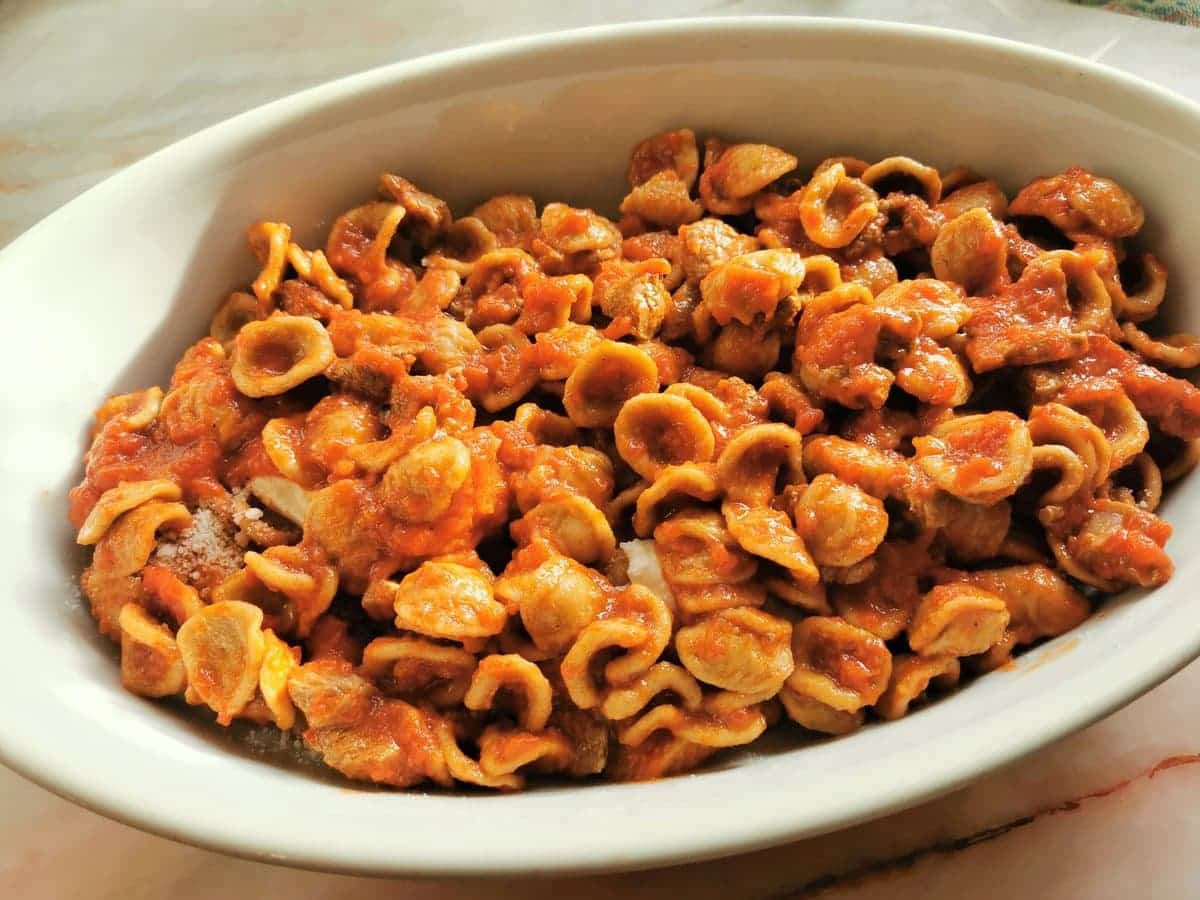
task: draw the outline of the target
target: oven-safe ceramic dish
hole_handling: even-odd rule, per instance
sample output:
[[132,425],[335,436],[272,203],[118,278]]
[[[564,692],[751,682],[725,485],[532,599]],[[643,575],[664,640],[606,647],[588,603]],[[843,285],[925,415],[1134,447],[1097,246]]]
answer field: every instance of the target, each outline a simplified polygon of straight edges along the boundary
[[825,831],[927,799],[1091,722],[1153,686],[1200,652],[1195,586],[1200,576],[1200,476],[1184,481],[1165,504],[1178,571],[1166,587],[1111,603],[1077,630],[898,722],[873,725],[845,739],[807,743],[791,728],[765,750],[723,757],[698,774],[651,783],[570,785],[511,795],[384,792],[348,786],[246,750],[216,725],[123,692],[114,656],[79,601],[75,580],[82,563],[65,516],[65,490],[77,480],[88,418],[105,395],[164,381],[183,348],[202,334],[218,299],[254,272],[242,235],[247,224],[263,217],[291,222],[309,246],[333,215],[369,195],[379,171],[398,171],[461,209],[506,189],[612,211],[621,195],[626,154],[638,139],[671,126],[769,142],[794,150],[807,165],[834,153],[876,158],[899,152],[945,168],[961,162],[1014,186],[1075,163],[1120,180],[1148,209],[1144,239],[1172,268],[1166,316],[1175,327],[1200,331],[1200,180],[1200,108],[1147,83],[1080,59],[983,37],[895,25],[797,19],[720,19],[612,27],[500,42],[389,66],[295,95],[206,130],[129,168],[48,217],[0,254],[9,378],[0,400],[0,571],[5,575],[0,618],[0,759],[43,786],[115,818],[178,839],[279,863],[371,873],[475,874],[619,869],[716,856]]

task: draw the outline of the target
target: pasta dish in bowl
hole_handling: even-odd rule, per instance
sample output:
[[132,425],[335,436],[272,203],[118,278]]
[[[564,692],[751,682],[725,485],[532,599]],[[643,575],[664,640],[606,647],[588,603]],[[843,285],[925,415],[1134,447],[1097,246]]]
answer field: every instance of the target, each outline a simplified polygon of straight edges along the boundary
[[[1200,264],[1186,250],[1200,217],[1188,176],[1199,160],[1200,113],[1171,95],[1091,64],[987,39],[877,24],[753,20],[655,24],[517,41],[389,67],[281,101],[164,150],[77,200],[0,253],[0,288],[17,298],[20,333],[51,336],[62,351],[48,367],[35,342],[16,342],[16,370],[39,372],[38,389],[4,396],[11,437],[0,466],[9,500],[2,554],[15,593],[2,615],[13,652],[0,657],[5,700],[22,726],[0,737],[0,759],[67,796],[134,824],[228,851],[315,867],[371,872],[486,873],[638,867],[737,851],[839,827],[940,793],[1088,723],[1155,684],[1200,652],[1187,586],[1197,575],[1196,442]],[[122,223],[95,241],[96,220]]]
[[1166,295],[1166,268],[1154,254],[1126,250],[1145,220],[1140,203],[1116,182],[1078,167],[1030,182],[1010,201],[997,183],[964,167],[944,173],[908,157],[826,159],[804,178],[792,153],[765,143],[730,143],[680,128],[649,137],[634,147],[616,223],[592,210],[501,193],[456,219],[445,202],[395,174],[381,176],[379,197],[336,218],[322,249],[297,245],[287,224],[262,220],[248,231],[262,270],[218,308],[208,335],[186,351],[169,384],[112,397],[100,408],[83,479],[69,497],[78,543],[96,547],[81,583],[102,633],[120,643],[123,686],[146,697],[184,697],[227,725],[239,718],[301,731],[305,746],[346,777],[405,787],[427,781],[514,790],[533,773],[642,779],[690,770],[720,749],[749,744],[782,718],[818,734],[846,735],[872,715],[890,720],[966,675],[1002,667],[1017,648],[1070,630],[1089,616],[1091,595],[1165,583],[1174,569],[1163,548],[1172,528],[1155,514],[1165,482],[1186,474],[1200,449],[1200,389],[1166,372],[1200,365],[1200,336],[1146,334]]

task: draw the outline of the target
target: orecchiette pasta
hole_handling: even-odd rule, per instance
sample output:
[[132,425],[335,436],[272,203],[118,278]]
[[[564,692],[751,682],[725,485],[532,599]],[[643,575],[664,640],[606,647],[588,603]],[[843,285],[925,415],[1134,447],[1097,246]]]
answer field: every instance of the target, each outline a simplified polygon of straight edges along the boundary
[[1077,167],[1036,179],[1014,194],[964,167],[945,171],[909,157],[803,159],[767,143],[731,143],[679,128],[648,137],[633,149],[618,217],[515,193],[491,197],[457,220],[445,202],[395,174],[381,176],[376,195],[334,219],[323,247],[302,248],[286,222],[258,221],[246,234],[259,268],[253,282],[220,297],[208,334],[186,351],[166,386],[115,396],[100,406],[68,513],[79,544],[93,550],[79,581],[101,632],[120,645],[121,683],[143,697],[182,697],[227,725],[241,719],[291,732],[344,777],[402,788],[424,783],[516,790],[537,774],[641,780],[693,769],[720,750],[751,743],[783,716],[807,731],[834,736],[905,715],[912,706],[1082,623],[1105,594],[1169,579],[1170,486],[1200,462],[1200,390],[1176,371],[1200,367],[1200,336],[1166,333],[1152,321],[1166,299],[1168,266],[1134,242],[1146,213],[1119,183]]

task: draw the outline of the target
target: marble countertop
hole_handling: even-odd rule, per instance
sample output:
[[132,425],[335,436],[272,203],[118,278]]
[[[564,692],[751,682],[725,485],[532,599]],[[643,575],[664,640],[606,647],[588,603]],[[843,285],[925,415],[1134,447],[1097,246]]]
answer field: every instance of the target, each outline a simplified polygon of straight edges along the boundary
[[[1194,715],[1200,680],[1199,661],[1115,715],[964,789],[912,810],[822,837],[724,860],[627,875],[542,881],[385,881],[301,872],[233,859],[145,834],[71,805],[0,767],[0,896],[27,900],[243,897],[336,898],[509,898],[776,897],[857,900],[958,897],[1182,898],[1200,895],[1200,717]],[[207,4],[114,0],[107,3],[7,0],[0,11],[0,246],[93,183],[163,145],[242,110],[301,88],[385,62],[498,37],[607,22],[695,14],[798,13],[882,18],[986,32],[1101,60],[1200,100],[1200,30],[1036,0],[739,2],[610,0],[602,5],[527,0],[501,5],[429,0],[372,4],[327,0],[281,4],[265,0],[212,0]]]

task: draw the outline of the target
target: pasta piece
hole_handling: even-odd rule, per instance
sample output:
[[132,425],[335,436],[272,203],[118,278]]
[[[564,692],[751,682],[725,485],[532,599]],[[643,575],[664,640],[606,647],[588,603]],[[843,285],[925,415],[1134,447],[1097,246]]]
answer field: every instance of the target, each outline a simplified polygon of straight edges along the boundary
[[700,707],[702,699],[702,690],[696,679],[687,669],[670,662],[658,662],[630,684],[613,687],[606,695],[600,707],[601,713],[609,719],[618,720],[627,719],[640,713],[650,705],[651,701],[663,694],[673,694],[679,706],[686,710],[694,710]]
[[239,391],[250,397],[267,397],[282,394],[322,373],[334,359],[333,345],[328,334],[319,322],[307,317],[277,315],[266,320],[249,323],[239,331],[235,340],[231,376]]
[[296,525],[303,526],[312,500],[312,493],[302,488],[291,480],[277,476],[258,476],[247,482],[247,490],[259,500],[269,509]]
[[883,502],[855,486],[827,473],[817,475],[803,491],[795,505],[794,512],[797,528],[816,563],[823,566],[851,567],[869,557],[882,542],[887,533],[888,519]]
[[642,393],[625,402],[615,420],[613,428],[617,449],[622,458],[638,474],[652,481],[666,468],[690,462],[706,463],[712,458],[715,442],[712,430],[704,416],[687,400],[671,394]]
[[156,547],[156,535],[161,530],[180,531],[192,523],[192,516],[182,503],[149,500],[120,515],[97,542],[92,567],[111,576],[131,576],[145,567]]
[[923,656],[949,655],[959,657],[982,653],[1001,640],[1009,624],[1010,614],[1003,600],[995,594],[969,585],[951,584],[936,586],[925,595],[915,612],[909,630],[909,644],[914,651]]
[[913,702],[924,695],[931,683],[946,690],[957,683],[960,673],[960,662],[951,654],[918,656],[902,654],[895,657],[890,683],[873,708],[883,718],[893,720],[904,716]]
[[301,665],[288,679],[289,696],[304,715],[309,727],[303,734],[305,743],[323,758],[325,763],[348,777],[401,787],[415,784],[427,778],[444,785],[451,783],[448,762],[442,750],[438,729],[440,720],[400,700],[382,698],[366,680],[355,674],[348,662],[337,660],[322,660]]
[[[710,709],[713,705],[707,698],[700,711],[686,711],[672,705],[656,706],[620,730],[619,739],[622,744],[637,747],[657,732],[666,731],[677,739],[708,747],[731,747],[751,743],[766,730],[767,721],[763,711],[754,705],[725,711]],[[713,695],[713,700],[722,695]]]
[[551,687],[545,676],[535,664],[516,654],[493,654],[480,660],[463,701],[468,709],[479,711],[491,709],[495,705],[497,692],[503,690],[515,695],[519,704],[516,715],[521,728],[535,733],[545,728],[550,716],[552,701]]
[[295,709],[287,688],[290,675],[299,665],[299,650],[289,646],[267,628],[263,633],[264,647],[262,662],[259,671],[259,692],[271,714],[272,722],[282,730],[290,730],[295,724]]
[[542,501],[511,526],[515,539],[526,543],[538,536],[548,540],[564,554],[587,566],[605,562],[615,553],[616,540],[611,527],[601,511],[586,497],[568,495]]
[[380,485],[382,496],[390,512],[402,521],[422,523],[432,522],[444,516],[450,508],[458,491],[463,488],[471,474],[471,455],[464,443],[453,437],[433,437],[418,444],[390,465],[384,475]]
[[801,455],[801,437],[795,430],[785,425],[772,423],[751,426],[744,429],[726,445],[717,461],[716,476],[727,500],[752,506],[767,506],[776,493],[780,479],[794,482],[803,480],[803,465]]
[[302,547],[276,546],[259,553],[251,551],[246,553],[244,559],[247,569],[267,589],[285,597],[290,607],[290,633],[300,638],[307,636],[317,618],[329,608],[338,586],[338,576],[336,568],[321,560]]
[[1154,254],[1144,253],[1140,258],[1143,282],[1139,290],[1131,292],[1121,290],[1113,299],[1114,309],[1119,318],[1133,322],[1142,322],[1156,315],[1165,297],[1167,278],[1167,268]]
[[220,306],[211,321],[209,335],[222,344],[225,353],[232,353],[236,336],[244,325],[261,318],[259,302],[255,296],[242,292],[233,292]]
[[1028,478],[1032,469],[1032,441],[1026,423],[1009,412],[993,412],[952,419],[934,428],[928,436],[913,438],[918,463],[940,488],[970,503],[990,504],[1012,495]]
[[510,574],[506,571],[494,584],[495,596],[509,608],[519,612],[521,623],[536,647],[548,654],[564,653],[602,609],[604,600],[602,580],[598,574],[566,556],[552,556],[530,571]]
[[774,315],[780,302],[799,287],[804,278],[805,266],[803,258],[796,252],[785,249],[770,249],[756,251],[736,256],[715,266],[701,281],[702,311],[721,325],[728,325],[735,321],[747,326],[752,325],[759,316],[769,319]]
[[887,686],[892,670],[891,654],[880,638],[839,618],[812,616],[802,620],[794,626],[792,636],[792,652],[795,662],[794,670],[787,680],[787,686],[794,693],[811,698],[842,712],[853,713],[876,702]]
[[739,693],[775,693],[791,673],[793,664],[790,646],[791,626],[785,621],[757,609],[739,608],[715,612],[695,624],[681,628],[675,637],[675,648],[683,665],[702,682]]
[[659,778],[693,769],[715,753],[718,748],[697,744],[664,731],[658,731],[634,747],[621,744],[605,774],[617,781],[641,781]]
[[1050,547],[1063,570],[1079,580],[1107,592],[1113,592],[1125,585],[1156,586],[1166,582],[1174,571],[1173,563],[1163,549],[1172,532],[1171,526],[1160,518],[1129,503],[1101,499],[1090,502],[1079,517],[1071,516],[1059,522],[1050,522]]
[[878,192],[881,196],[897,190],[916,186],[916,191],[905,189],[905,193],[920,193],[928,204],[936,205],[942,197],[942,182],[937,170],[906,156],[890,156],[870,166],[859,176],[863,182]]
[[583,630],[563,659],[560,671],[569,696],[576,706],[586,710],[597,707],[602,699],[593,671],[595,661],[608,648],[620,648],[627,651],[603,665],[603,676],[612,683],[627,683],[641,676],[656,662],[671,639],[672,615],[666,604],[649,590],[637,585],[631,585],[621,590],[614,605]]
[[904,310],[920,318],[921,334],[936,341],[942,341],[956,334],[971,318],[971,307],[966,303],[961,291],[954,285],[932,278],[920,278],[900,282],[886,289],[875,297],[875,305],[883,308]]
[[429,561],[424,563],[398,583],[386,580],[372,582],[364,598],[364,604],[368,602],[368,595],[378,595],[394,608],[397,628],[436,638],[459,641],[499,634],[507,617],[504,607],[494,599],[491,585],[478,571],[459,564]]
[[938,279],[959,284],[969,295],[991,293],[1007,275],[1007,245],[999,225],[985,208],[973,208],[963,213],[943,227],[933,245],[930,254],[934,274]]
[[81,545],[91,545],[97,543],[108,531],[119,517],[133,509],[152,500],[180,500],[181,491],[174,482],[162,478],[136,482],[122,482],[102,494],[78,531],[76,542]]
[[935,210],[943,215],[948,222],[963,213],[974,208],[984,208],[996,219],[1004,219],[1008,210],[1008,198],[995,181],[984,180],[956,187],[952,190],[947,189],[952,183],[943,183],[943,200],[935,206]]
[[510,729],[490,725],[479,737],[479,768],[487,777],[496,778],[511,775],[520,769],[531,766],[538,772],[554,772],[569,769],[574,764],[575,751],[568,739],[563,735],[551,730],[535,733],[520,729]]
[[563,403],[572,422],[582,427],[612,426],[626,401],[637,395],[654,392],[658,384],[658,371],[654,361],[639,348],[606,340],[591,350],[583,357],[567,379],[563,397]]
[[1049,403],[1032,407],[1028,419],[1028,426],[1031,439],[1035,445],[1058,445],[1066,447],[1078,459],[1084,470],[1085,476],[1084,486],[1090,490],[1096,490],[1108,476],[1112,466],[1112,449],[1104,433],[1085,415],[1059,403]]
[[828,601],[825,585],[819,582],[809,586],[791,577],[764,577],[764,585],[771,595],[806,612],[818,615],[832,615],[833,611]]
[[820,574],[800,535],[793,526],[786,513],[764,507],[751,507],[735,502],[726,502],[721,509],[730,533],[742,548],[755,556],[766,559],[786,569],[792,579],[800,585],[811,588],[817,583]]
[[780,699],[789,718],[808,730],[831,735],[844,735],[858,729],[865,722],[865,713],[861,709],[850,712],[833,707],[813,697],[785,685],[779,695]]
[[659,523],[669,517],[681,507],[714,500],[720,495],[721,491],[715,476],[715,468],[711,466],[691,464],[664,467],[654,480],[639,493],[636,499],[636,509],[633,519],[634,532],[640,537],[649,537]]
[[716,584],[730,585],[749,580],[757,571],[757,564],[751,556],[742,550],[728,530],[723,515],[714,511],[681,511],[656,527],[654,531],[655,546],[665,578],[673,586],[704,586]]
[[346,282],[336,274],[322,250],[306,251],[294,243],[290,243],[287,250],[287,258],[299,277],[308,283],[320,289],[325,296],[335,301],[344,309],[352,308],[354,300],[353,294]]
[[820,247],[834,249],[846,247],[878,214],[877,195],[867,185],[848,174],[843,162],[836,162],[815,174],[803,190],[800,200],[800,217],[806,237]]
[[1041,216],[1070,237],[1078,233],[1094,233],[1113,238],[1128,237],[1140,230],[1144,220],[1142,208],[1132,196],[1114,181],[1094,175],[1081,167],[1072,167],[1060,175],[1039,179],[1026,186],[1009,205],[1010,215]]
[[257,606],[237,601],[215,603],[198,612],[180,627],[176,639],[187,677],[187,698],[189,703],[204,703],[217,713],[217,723],[227,726],[253,699],[259,684],[260,669],[265,653],[266,644],[262,628],[263,614]]
[[150,697],[163,697],[182,694],[187,684],[186,672],[174,637],[166,626],[154,620],[145,610],[133,603],[128,603],[121,608],[118,620],[121,646],[121,685],[135,694]]
[[251,250],[263,267],[253,284],[253,290],[260,304],[259,308],[263,313],[270,308],[272,294],[279,286],[286,263],[286,256],[291,236],[291,228],[287,224],[264,221],[260,221],[247,230],[247,237]]
[[789,153],[766,144],[735,144],[724,150],[714,162],[707,164],[700,178],[699,187],[700,196],[709,212],[721,215],[735,215],[749,211],[752,207],[751,197],[772,182],[796,168],[798,160]]
[[1200,365],[1200,336],[1192,334],[1176,334],[1155,340],[1131,322],[1125,322],[1121,327],[1121,332],[1127,344],[1142,357],[1158,365],[1173,368],[1194,368]]
[[[869,290],[860,284],[849,282],[818,295],[807,303],[796,333],[794,368],[805,387],[816,396],[854,409],[883,407],[895,378],[893,373],[874,361],[885,321],[878,313]],[[913,326],[920,324],[915,316],[907,315]]]
[[435,643],[427,639],[408,636],[398,638],[385,636],[374,639],[362,651],[362,671],[365,676],[402,695],[429,700],[437,707],[450,707],[461,703],[466,695],[477,664],[476,657],[459,647]]

